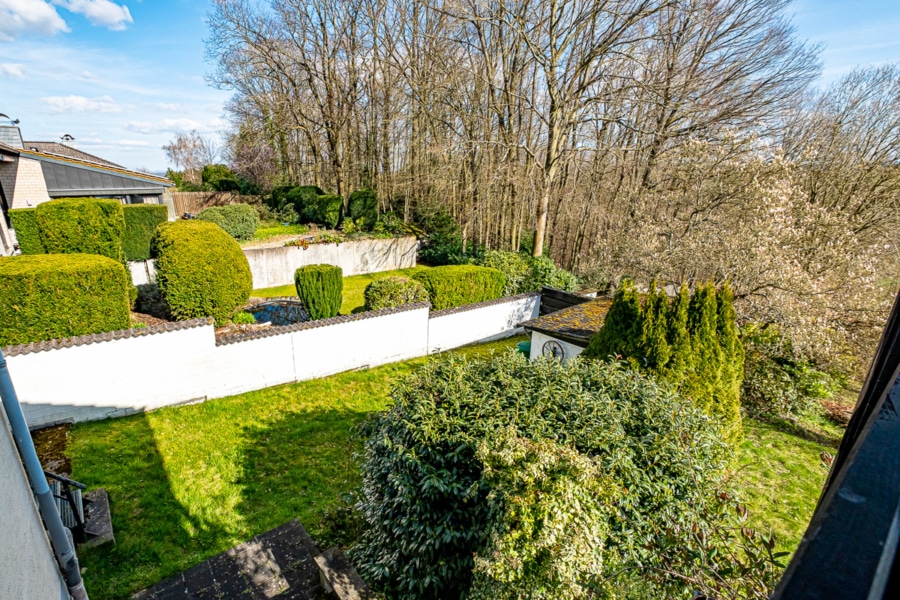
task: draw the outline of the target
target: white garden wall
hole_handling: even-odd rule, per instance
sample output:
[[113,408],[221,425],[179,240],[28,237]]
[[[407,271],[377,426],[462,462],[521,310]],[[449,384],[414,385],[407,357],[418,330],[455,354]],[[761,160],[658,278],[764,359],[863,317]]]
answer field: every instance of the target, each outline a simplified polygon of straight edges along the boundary
[[344,241],[339,244],[329,243],[313,244],[306,248],[296,246],[252,249],[247,248],[243,249],[250,265],[254,289],[292,284],[294,280],[294,274],[297,268],[313,264],[329,264],[341,267],[344,276],[347,276],[414,267],[416,265],[417,241],[415,237],[402,237],[386,239],[369,239],[353,241]]
[[520,323],[537,316],[540,295],[533,293],[430,314],[426,303],[263,330],[216,342],[213,325],[204,320],[11,347],[4,351],[29,426],[36,427],[67,421],[82,421],[114,417],[171,405],[227,396],[285,383],[321,377],[348,370],[386,364],[515,333]]

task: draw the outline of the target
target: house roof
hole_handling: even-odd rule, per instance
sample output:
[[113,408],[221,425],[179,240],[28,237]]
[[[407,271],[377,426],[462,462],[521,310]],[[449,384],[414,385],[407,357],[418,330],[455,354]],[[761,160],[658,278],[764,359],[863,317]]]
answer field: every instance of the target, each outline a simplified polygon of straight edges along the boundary
[[601,329],[612,302],[612,298],[601,298],[560,310],[522,323],[526,331],[537,331],[563,340],[582,347],[586,347],[592,337]]
[[76,159],[87,162],[91,162],[110,167],[125,169],[120,165],[90,154],[73,147],[58,142],[24,141],[23,145],[25,149],[31,150],[60,157]]

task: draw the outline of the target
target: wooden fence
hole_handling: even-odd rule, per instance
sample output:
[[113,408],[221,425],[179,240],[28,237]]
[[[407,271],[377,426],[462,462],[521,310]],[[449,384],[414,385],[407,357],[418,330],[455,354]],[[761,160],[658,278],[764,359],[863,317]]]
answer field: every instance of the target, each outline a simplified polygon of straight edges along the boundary
[[176,215],[180,216],[186,213],[190,213],[195,215],[206,208],[214,206],[222,206],[234,203],[239,203],[254,204],[260,201],[257,196],[244,196],[230,192],[173,192],[172,195]]

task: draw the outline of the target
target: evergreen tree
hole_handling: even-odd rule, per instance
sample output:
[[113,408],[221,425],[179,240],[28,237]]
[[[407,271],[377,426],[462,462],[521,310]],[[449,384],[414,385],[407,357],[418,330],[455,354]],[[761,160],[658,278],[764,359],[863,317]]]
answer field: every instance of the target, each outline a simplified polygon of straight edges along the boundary
[[665,380],[679,387],[693,369],[693,356],[690,336],[688,328],[688,316],[690,300],[690,296],[687,286],[683,284],[680,289],[678,295],[669,308],[667,318],[667,340],[670,353],[670,359],[660,373]]
[[668,298],[664,290],[659,288],[655,279],[651,284],[650,289],[641,309],[641,337],[640,348],[642,352],[644,367],[659,373],[664,369],[670,358],[671,353],[667,339],[667,328]]
[[726,422],[733,425],[730,437],[739,438],[741,434],[740,393],[743,376],[744,353],[735,321],[734,296],[729,284],[727,282],[717,294],[717,335],[722,352],[722,367],[720,380],[715,394],[714,403],[719,408]]
[[688,326],[691,343],[694,366],[692,371],[685,381],[684,390],[685,394],[693,399],[695,403],[709,414],[720,414],[714,405],[714,394],[719,382],[722,365],[722,354],[717,337],[717,305],[715,289],[711,282],[697,288],[691,296],[688,312]]
[[583,353],[586,358],[605,359],[611,356],[621,356],[627,359],[635,360],[639,355],[639,348],[641,336],[641,312],[639,299],[633,282],[627,279],[623,279],[620,286],[615,295],[602,327],[598,333],[591,339],[589,344]]

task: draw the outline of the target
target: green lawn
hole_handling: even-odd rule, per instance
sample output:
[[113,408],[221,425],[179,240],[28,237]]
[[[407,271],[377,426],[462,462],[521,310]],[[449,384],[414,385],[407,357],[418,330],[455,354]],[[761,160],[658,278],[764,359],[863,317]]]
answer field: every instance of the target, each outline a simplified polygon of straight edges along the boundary
[[[340,314],[348,314],[361,311],[364,305],[364,290],[372,281],[389,276],[409,276],[416,272],[429,268],[421,265],[411,268],[373,273],[361,275],[350,276],[343,278],[343,298]],[[296,290],[293,284],[252,290],[252,296],[265,298],[283,296],[296,296]]]
[[[359,476],[353,453],[361,448],[359,437],[351,432],[368,414],[386,408],[392,383],[428,360],[424,358],[300,383],[285,385],[195,405],[169,408],[119,419],[77,424],[70,431],[67,453],[72,460],[74,478],[92,487],[106,487],[111,501],[116,547],[79,550],[88,592],[93,600],[123,598],[297,516],[315,539],[323,535],[323,513],[342,493],[358,486]],[[469,355],[481,355],[516,345],[522,338],[509,339],[458,350]]]
[[283,225],[279,223],[277,224],[267,223],[258,227],[251,242],[265,241],[280,236],[290,236],[303,234],[308,232],[309,228],[304,225],[297,224]]

